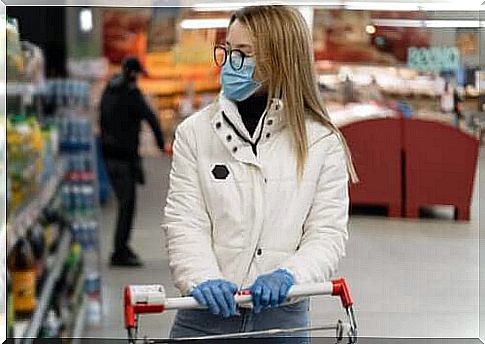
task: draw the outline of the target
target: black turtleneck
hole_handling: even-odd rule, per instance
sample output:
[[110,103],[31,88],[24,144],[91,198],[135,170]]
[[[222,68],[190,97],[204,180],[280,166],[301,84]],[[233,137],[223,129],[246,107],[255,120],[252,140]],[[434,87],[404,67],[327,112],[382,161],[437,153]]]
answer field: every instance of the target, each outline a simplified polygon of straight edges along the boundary
[[262,95],[254,95],[245,100],[236,103],[243,122],[250,135],[253,136],[260,119],[264,112],[266,108],[267,104],[267,95],[266,94]]

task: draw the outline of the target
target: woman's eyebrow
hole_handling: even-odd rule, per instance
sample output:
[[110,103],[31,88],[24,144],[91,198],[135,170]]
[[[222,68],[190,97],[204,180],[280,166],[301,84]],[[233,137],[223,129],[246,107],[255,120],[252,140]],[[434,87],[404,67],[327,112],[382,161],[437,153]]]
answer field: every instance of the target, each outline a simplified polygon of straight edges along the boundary
[[232,45],[228,42],[226,42],[226,46],[227,45],[234,48],[239,49],[243,49],[248,48],[246,49],[251,49],[254,47],[250,44],[246,43],[244,43]]

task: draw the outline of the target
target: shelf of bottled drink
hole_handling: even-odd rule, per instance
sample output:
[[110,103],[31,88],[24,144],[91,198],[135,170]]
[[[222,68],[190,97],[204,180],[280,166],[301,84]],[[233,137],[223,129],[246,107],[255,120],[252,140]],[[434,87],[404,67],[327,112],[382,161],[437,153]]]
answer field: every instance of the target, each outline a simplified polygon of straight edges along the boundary
[[62,159],[59,159],[54,173],[36,196],[30,198],[27,204],[20,206],[10,218],[7,224],[8,229],[7,242],[7,254],[9,254],[15,245],[19,238],[25,237],[30,227],[34,224],[41,214],[43,209],[45,209],[56,193],[56,192],[64,177],[64,164]]
[[[22,338],[24,343],[31,343],[34,338],[37,338],[43,321],[47,311],[54,289],[55,285],[59,278],[64,266],[65,261],[70,251],[71,239],[71,235],[69,231],[64,231],[55,257],[55,264],[50,271],[41,291],[39,298],[39,302],[31,319],[26,322],[17,322],[16,326],[21,328],[19,329],[17,337]],[[26,328],[22,333],[22,328]]]
[[[26,256],[16,259],[22,253],[20,242],[32,247],[34,254],[26,258],[34,264],[27,269],[36,276],[33,285],[34,292],[29,294],[30,309],[25,314],[15,311],[9,323],[7,316],[7,336],[16,338],[16,342],[30,343],[36,338],[46,338],[61,337],[66,338],[81,337],[84,325],[99,323],[101,315],[101,284],[99,260],[98,226],[100,214],[96,173],[96,147],[91,120],[84,114],[89,101],[87,85],[79,80],[46,80],[46,86],[41,92],[33,91],[42,103],[53,105],[57,110],[54,115],[41,121],[55,132],[56,139],[52,141],[52,147],[56,146],[48,161],[44,161],[43,167],[54,167],[37,178],[42,182],[35,187],[36,193],[29,193],[28,189],[23,190],[22,200],[9,215],[6,240],[9,266],[8,295],[17,295],[15,283],[21,283],[18,277],[24,273],[25,268],[14,264]],[[50,231],[51,243],[41,254],[33,233],[44,235]],[[21,172],[28,170],[33,159],[23,159],[18,165],[16,177],[28,180]],[[29,124],[23,117],[12,124],[20,128]],[[10,85],[10,90],[21,95],[32,91],[19,87],[15,90]],[[40,263],[43,267],[39,276],[37,267]]]
[[7,96],[21,96],[26,97],[35,95],[39,91],[39,87],[36,84],[28,82],[13,82],[9,81],[6,85],[6,92]]
[[80,337],[84,324],[91,325],[97,325],[101,320],[101,283],[99,245],[99,222],[100,217],[99,200],[99,189],[96,168],[96,150],[95,139],[91,120],[85,115],[86,109],[89,105],[89,91],[84,84],[74,80],[68,81],[57,80],[52,83],[51,90],[56,93],[48,97],[60,108],[57,119],[60,132],[60,152],[66,161],[66,168],[64,180],[60,191],[63,211],[65,215],[69,220],[73,240],[81,249],[83,260],[83,296],[78,308],[76,321],[72,328],[71,337]]

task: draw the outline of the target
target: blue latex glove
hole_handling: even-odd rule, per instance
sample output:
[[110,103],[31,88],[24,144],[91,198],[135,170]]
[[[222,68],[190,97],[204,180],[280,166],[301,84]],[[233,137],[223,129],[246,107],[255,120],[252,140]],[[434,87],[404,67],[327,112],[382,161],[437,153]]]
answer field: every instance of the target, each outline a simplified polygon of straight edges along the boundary
[[290,287],[294,285],[294,277],[287,270],[279,269],[271,273],[259,276],[251,287],[252,300],[254,308],[253,309],[254,313],[259,313],[263,309],[271,306],[274,307],[284,303],[288,294]]
[[221,314],[225,318],[236,315],[236,304],[234,296],[238,289],[236,284],[222,279],[218,279],[216,280],[209,280],[202,283],[195,287],[192,291],[192,295],[197,301],[200,304],[207,307],[212,314],[217,315]]

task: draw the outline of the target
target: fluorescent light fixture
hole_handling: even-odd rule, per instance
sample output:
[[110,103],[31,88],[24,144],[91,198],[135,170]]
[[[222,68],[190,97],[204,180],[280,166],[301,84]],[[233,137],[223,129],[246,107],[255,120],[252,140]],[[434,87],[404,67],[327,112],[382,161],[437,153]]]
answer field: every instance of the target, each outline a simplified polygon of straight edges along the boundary
[[199,29],[220,28],[227,28],[229,24],[229,19],[221,19],[217,18],[219,19],[186,19],[181,21],[180,26],[184,29]]
[[468,0],[466,1],[447,3],[434,3],[412,2],[374,2],[350,1],[345,3],[345,8],[351,10],[363,10],[386,11],[477,11],[481,7],[476,3],[468,3],[472,1]]
[[398,27],[412,27],[435,28],[474,28],[485,27],[485,22],[477,20],[416,20],[408,19],[410,20],[402,19],[373,19],[372,23],[377,26]]
[[83,32],[90,32],[93,28],[93,22],[92,13],[91,9],[81,9],[79,16],[80,26],[80,30]]
[[403,3],[381,2],[362,2],[353,1],[345,3],[345,8],[351,10],[368,10],[389,11],[414,11],[420,8],[414,3]]
[[240,2],[235,2],[233,3],[229,2],[225,2],[223,3],[199,3],[194,5],[193,8],[196,11],[233,11],[243,7],[246,6],[258,5],[260,3],[256,3],[246,2],[248,3]]
[[202,3],[198,3],[192,6],[192,9],[196,11],[234,11],[243,7],[251,6],[266,5],[283,5],[281,4],[292,6],[312,6],[318,8],[327,8],[344,7],[344,0],[339,1],[337,0],[335,1],[269,1],[247,2],[220,2]]

